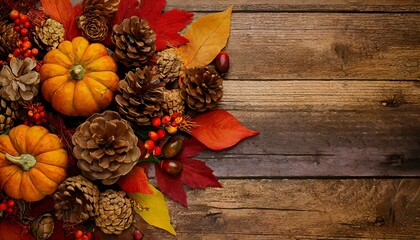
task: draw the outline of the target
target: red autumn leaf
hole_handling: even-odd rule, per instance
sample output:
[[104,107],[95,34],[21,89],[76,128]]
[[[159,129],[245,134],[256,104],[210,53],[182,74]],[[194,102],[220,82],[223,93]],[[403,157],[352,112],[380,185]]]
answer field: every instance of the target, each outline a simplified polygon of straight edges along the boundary
[[135,193],[133,192],[138,192],[148,194],[152,194],[153,192],[148,185],[148,180],[147,176],[144,171],[144,169],[140,167],[134,166],[132,170],[126,175],[120,178],[117,182],[120,187],[126,192]]
[[171,198],[176,201],[182,204],[186,207],[187,205],[187,197],[181,181],[179,176],[172,176],[163,172],[162,171],[159,166],[155,165],[155,175],[160,191],[164,192],[166,194]]
[[118,6],[118,10],[115,13],[113,18],[111,22],[111,26],[114,26],[115,24],[119,24],[121,23],[123,19],[128,18],[134,15],[138,15],[135,13],[138,11],[139,5],[139,1],[133,0],[120,0],[120,2]]
[[66,40],[70,40],[75,37],[80,35],[80,31],[77,26],[76,22],[76,18],[81,14],[82,8],[80,4],[79,4],[74,7],[72,7],[70,0],[40,0],[43,7],[45,13],[55,20],[63,24],[63,26],[66,32],[65,37]]
[[181,160],[183,166],[183,170],[180,177],[181,181],[187,185],[192,188],[218,187],[223,187],[218,181],[217,177],[213,175],[213,170],[207,166],[205,162],[198,160],[185,158]]
[[29,231],[25,233],[23,228],[18,224],[11,222],[13,221],[7,220],[2,220],[0,223],[0,240],[33,240],[34,238],[29,232]]
[[197,155],[208,148],[196,139],[192,137],[186,137],[184,140],[183,144],[184,148],[180,154],[179,157],[181,159],[186,158],[193,157]]
[[145,18],[151,28],[155,31],[156,35],[156,51],[165,49],[167,45],[172,46],[177,46],[188,43],[188,39],[187,39],[179,34],[179,31],[183,30],[186,26],[186,25],[192,21],[193,13],[184,11],[183,10],[173,9],[162,14],[162,12],[166,3],[166,0],[141,0],[140,8],[137,13],[140,18]]
[[198,125],[192,128],[192,136],[194,137],[209,148],[213,150],[220,150],[231,147],[235,145],[240,141],[246,138],[259,134],[260,133],[246,128],[232,115],[228,112],[224,110],[216,110],[201,114],[192,120]]

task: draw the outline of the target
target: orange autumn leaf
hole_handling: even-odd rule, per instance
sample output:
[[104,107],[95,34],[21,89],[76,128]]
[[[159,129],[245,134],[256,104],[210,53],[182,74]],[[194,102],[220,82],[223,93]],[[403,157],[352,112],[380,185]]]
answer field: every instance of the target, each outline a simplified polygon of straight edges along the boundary
[[231,16],[233,5],[223,12],[211,14],[201,17],[193,23],[190,26],[184,36],[190,41],[185,45],[179,47],[182,57],[187,68],[203,67],[209,64],[225,46],[229,37]]
[[220,150],[225,149],[231,147],[235,145],[240,141],[246,138],[259,134],[259,132],[254,131],[247,128],[242,125],[233,115],[228,112],[224,110],[214,110],[199,115],[193,119],[197,126],[193,127],[191,135],[207,147],[212,150]]
[[120,178],[117,182],[121,189],[125,191],[125,192],[134,193],[140,193],[149,194],[153,193],[151,188],[149,186],[148,179],[146,173],[145,173],[143,168],[136,166],[134,166],[132,170],[126,175]]

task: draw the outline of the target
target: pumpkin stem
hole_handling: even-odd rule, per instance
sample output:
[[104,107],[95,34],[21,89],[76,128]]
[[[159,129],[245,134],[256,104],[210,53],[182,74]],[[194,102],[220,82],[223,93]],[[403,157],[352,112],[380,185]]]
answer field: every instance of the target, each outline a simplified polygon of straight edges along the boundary
[[70,74],[73,79],[82,80],[86,72],[85,68],[82,65],[78,64],[74,64],[70,69]]
[[18,157],[13,156],[7,153],[5,155],[8,160],[13,163],[18,165],[25,171],[27,171],[31,169],[37,162],[34,156],[33,156],[29,154],[22,154]]

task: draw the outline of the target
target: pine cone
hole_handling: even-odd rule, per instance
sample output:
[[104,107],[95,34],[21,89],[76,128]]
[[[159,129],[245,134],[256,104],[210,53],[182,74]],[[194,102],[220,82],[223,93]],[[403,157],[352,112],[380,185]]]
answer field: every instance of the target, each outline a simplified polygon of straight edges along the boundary
[[191,109],[201,112],[215,108],[221,99],[223,95],[223,80],[214,69],[206,68],[195,68],[187,70],[186,77],[182,81],[181,89],[183,98]]
[[162,104],[162,107],[165,114],[170,115],[174,113],[175,112],[179,112],[183,113],[185,108],[184,103],[185,105],[185,103],[181,95],[181,90],[179,89],[173,89],[171,90],[165,90],[164,93],[164,100]]
[[77,24],[78,22],[78,26],[82,31],[82,35],[90,41],[93,42],[98,42],[103,41],[106,37],[108,33],[108,25],[107,18],[104,17],[99,15],[100,16],[81,15],[78,19]]
[[79,174],[78,176],[69,177],[59,186],[54,196],[56,215],[57,218],[66,222],[75,223],[80,223],[86,220],[90,217],[95,217],[95,210],[98,206],[99,192],[98,188],[91,182]]
[[33,39],[40,49],[44,50],[49,51],[58,47],[59,44],[63,41],[64,41],[64,35],[65,31],[63,25],[54,19],[48,18],[48,19],[43,22],[42,22],[40,26],[35,26],[35,30],[32,34]]
[[154,53],[156,49],[156,36],[155,32],[151,29],[149,25],[145,19],[141,19],[136,16],[131,17],[123,20],[120,25],[114,25],[112,35],[112,41],[116,46],[113,56],[116,60],[128,67],[138,67],[146,64],[148,60]]
[[54,221],[51,214],[49,213],[44,213],[36,218],[32,223],[31,226],[31,231],[36,240],[45,240],[49,238],[52,234],[54,229]]
[[159,52],[158,57],[156,64],[158,66],[159,78],[160,80],[165,82],[166,83],[173,82],[178,80],[179,76],[181,76],[183,72],[183,62],[180,56],[172,49],[168,49],[161,52]]
[[11,101],[7,101],[4,99],[0,98],[0,133],[12,127],[14,123],[14,122],[17,118],[18,114],[18,103],[16,102]]
[[10,65],[4,65],[0,73],[0,97],[5,99],[9,101],[17,101],[22,99],[26,101],[30,100],[38,94],[38,84],[40,81],[40,77],[38,72],[32,70],[36,67],[36,62],[30,58],[21,59],[15,58],[10,59]]
[[75,133],[72,137],[72,141],[75,146],[73,149],[73,154],[78,160],[77,165],[82,170],[82,174],[87,178],[93,180],[99,180],[106,185],[110,185],[114,183],[122,176],[128,173],[134,166],[140,156],[140,150],[137,146],[138,139],[127,121],[121,118],[117,112],[111,111],[106,111],[101,114],[97,113],[93,115],[77,128]]
[[107,19],[111,19],[116,11],[118,10],[118,6],[120,2],[120,0],[84,0],[82,3],[83,11],[83,15],[88,16],[101,16]]
[[143,71],[138,67],[135,72],[130,71],[126,76],[125,79],[119,82],[119,94],[117,94],[115,98],[119,113],[131,122],[140,126],[145,125],[151,125],[151,119],[155,117],[161,117],[163,114],[161,105],[163,101],[164,84],[159,81],[156,67],[151,68],[146,66]]
[[104,192],[100,194],[100,197],[98,207],[96,210],[96,214],[95,223],[97,227],[101,228],[102,231],[107,234],[118,234],[122,233],[125,229],[129,228],[133,222],[133,211],[130,199],[125,197],[126,193],[122,191],[116,191],[109,189]]
[[14,24],[10,23],[10,24],[6,21],[1,21],[0,24],[0,56],[1,58],[5,58],[10,54],[12,53],[13,49],[17,47],[17,42],[19,38],[19,33],[14,30]]

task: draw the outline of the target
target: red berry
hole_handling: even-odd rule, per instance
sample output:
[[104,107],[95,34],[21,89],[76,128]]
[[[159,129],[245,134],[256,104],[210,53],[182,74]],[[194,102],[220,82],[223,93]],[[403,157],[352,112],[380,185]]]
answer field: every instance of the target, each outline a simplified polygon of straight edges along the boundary
[[5,203],[1,203],[0,206],[0,210],[5,211],[7,208],[7,204]]
[[6,209],[6,213],[7,212],[10,214],[14,212],[14,209],[9,207]]
[[183,166],[181,162],[174,160],[162,160],[160,164],[162,170],[167,173],[175,176],[181,173],[183,168]]
[[39,113],[41,118],[44,118],[45,116],[45,112],[43,111]]
[[8,207],[14,207],[15,205],[15,201],[13,199],[9,199],[6,204],[7,204]]
[[47,119],[46,118],[42,118],[41,122],[43,123],[41,124],[46,124],[47,123]]
[[78,238],[75,240],[82,240],[82,237]]
[[31,57],[31,53],[26,52],[22,55],[24,56],[22,57],[29,58]]
[[39,52],[40,51],[36,48],[32,48],[32,50],[31,51],[33,56],[36,56]]
[[83,240],[89,240],[89,238],[85,235],[84,235],[80,238]]
[[77,230],[75,233],[75,238],[80,238],[84,235],[82,231],[81,230]]
[[29,37],[25,36],[27,37],[22,38],[22,41],[29,41]]
[[17,49],[14,49],[13,54],[14,57],[18,57],[21,53],[21,50],[19,48],[15,48]]
[[154,141],[150,140],[147,140],[144,145],[146,149],[150,150],[154,150],[152,149],[156,146],[155,145]]
[[23,23],[23,26],[26,28],[30,28],[31,27],[31,23],[28,21],[27,21]]
[[151,130],[148,134],[149,138],[154,141],[157,141],[159,138],[158,134],[156,132],[152,131]]
[[161,119],[157,117],[153,119],[152,120],[152,125],[155,127],[159,127],[161,123]]
[[162,129],[158,129],[157,132],[159,139],[161,139],[165,137],[166,133],[166,131]]
[[27,28],[23,28],[20,30],[20,34],[23,36],[26,36],[29,32]]
[[9,19],[15,20],[19,18],[20,13],[16,10],[12,10],[9,16],[11,18]]
[[38,111],[43,111],[45,109],[44,106],[40,105],[38,105],[37,108]]
[[35,68],[36,71],[40,71],[41,65],[37,64]]
[[86,235],[88,238],[89,239],[93,238],[92,237],[92,233],[91,232],[87,232]]
[[215,64],[216,69],[219,73],[224,74],[228,72],[229,68],[229,56],[226,51],[222,51],[217,55],[216,59]]
[[15,19],[14,22],[15,25],[20,25],[20,20],[19,19]]
[[[23,50],[27,51],[28,50],[32,47],[32,43],[29,41],[24,41],[22,44],[22,46]],[[32,53],[30,50],[31,54],[32,54]],[[22,29],[23,30],[26,28]],[[26,30],[27,32],[27,29]]]
[[23,24],[28,21],[28,19],[27,15],[23,14],[22,13],[19,17],[20,22]]
[[166,115],[162,117],[162,124],[165,125],[166,125],[170,122],[171,118],[170,116]]
[[133,236],[135,240],[141,240],[141,239],[143,236],[143,234],[140,230],[136,229],[133,231]]
[[40,113],[35,113],[33,116],[34,119],[37,120],[40,118]]
[[18,25],[14,26],[14,30],[17,32],[19,32],[21,28],[19,27],[21,26]]
[[155,146],[154,151],[154,155],[156,156],[160,156],[162,154],[162,150],[159,146]]

